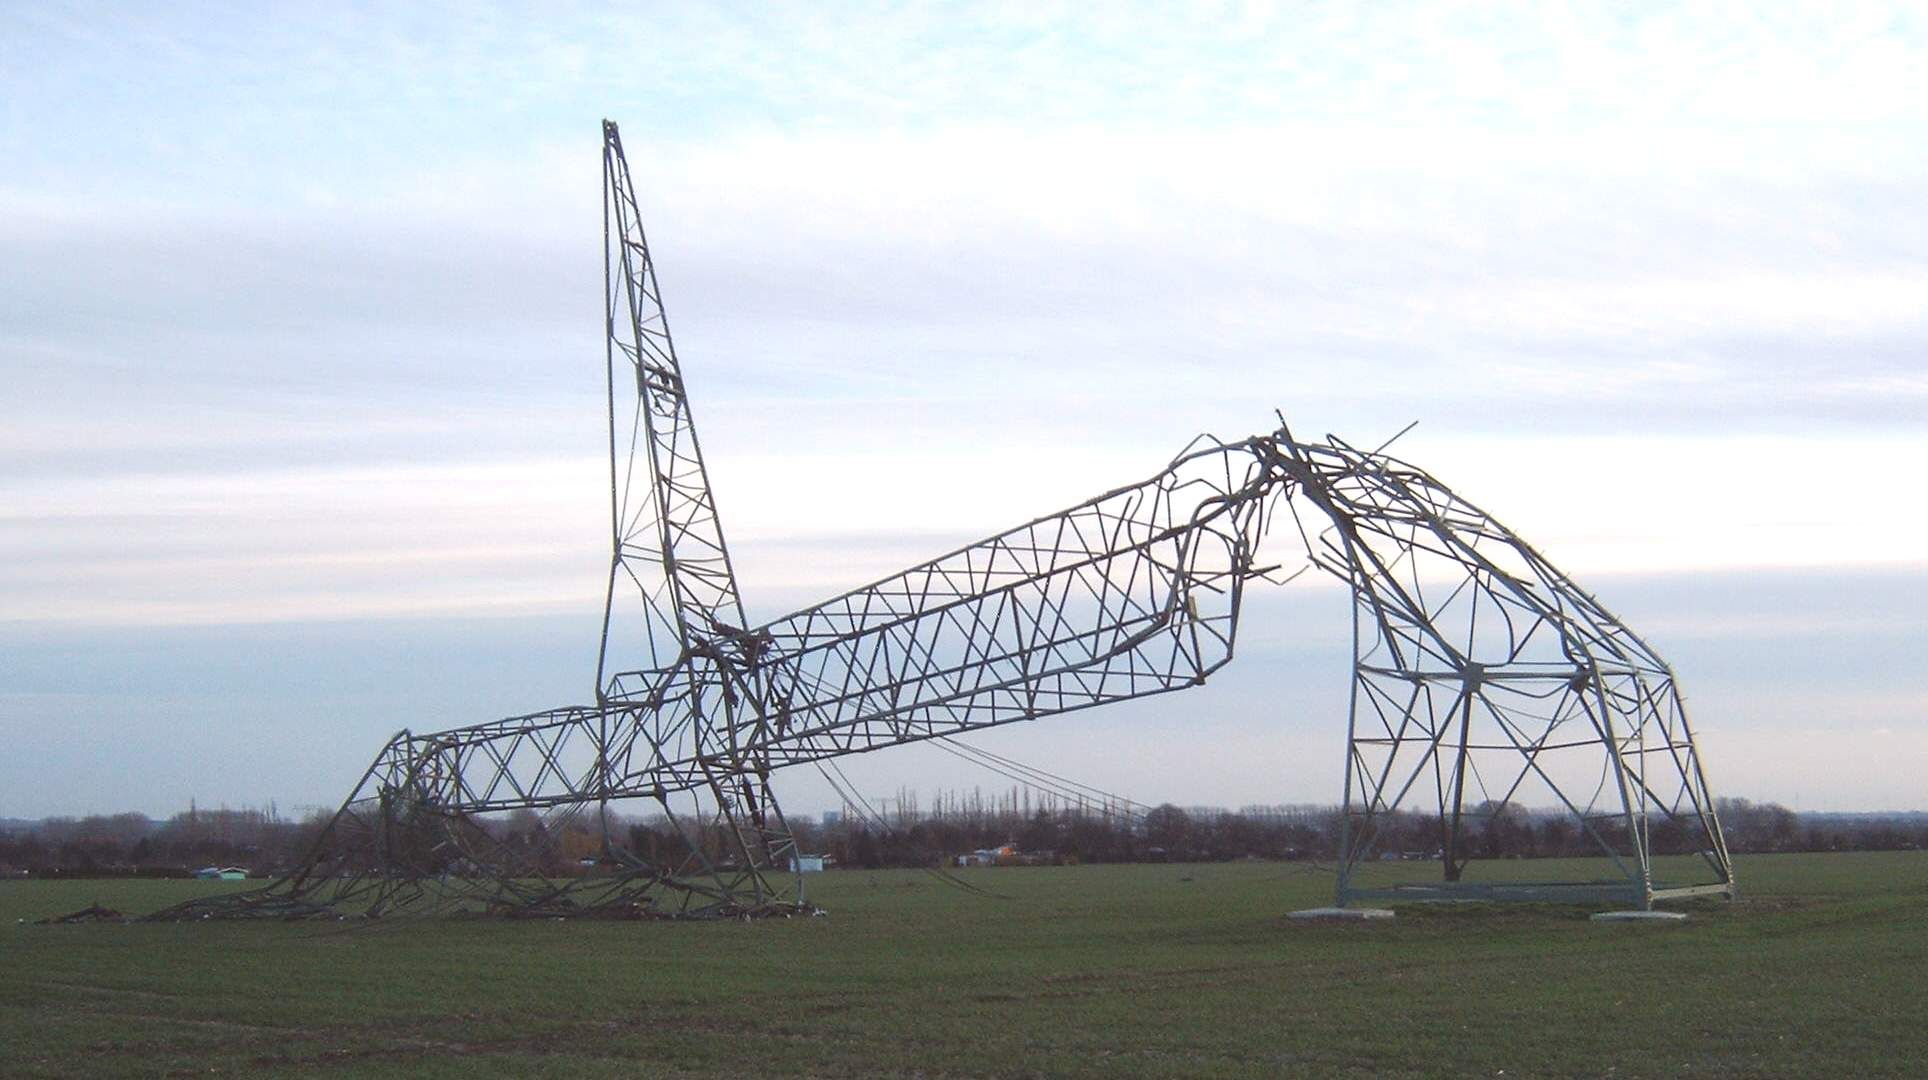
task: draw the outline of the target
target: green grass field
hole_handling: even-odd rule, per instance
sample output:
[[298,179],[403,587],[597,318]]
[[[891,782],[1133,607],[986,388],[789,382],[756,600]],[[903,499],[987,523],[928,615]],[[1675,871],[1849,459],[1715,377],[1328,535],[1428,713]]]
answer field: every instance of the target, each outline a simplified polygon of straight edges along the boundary
[[1288,924],[1284,911],[1329,902],[1330,875],[1301,863],[976,870],[966,877],[1002,899],[957,890],[924,873],[844,871],[812,877],[812,894],[831,914],[808,920],[710,924],[415,921],[375,924],[32,925],[18,922],[91,904],[145,911],[217,886],[191,882],[0,882],[0,1075],[17,1076],[348,1074],[386,1076],[930,1075],[1757,1076],[1924,1076],[1928,1062],[1928,852],[1754,857],[1739,863],[1743,899],[1672,926],[1591,924],[1584,910],[1406,907],[1391,924]]

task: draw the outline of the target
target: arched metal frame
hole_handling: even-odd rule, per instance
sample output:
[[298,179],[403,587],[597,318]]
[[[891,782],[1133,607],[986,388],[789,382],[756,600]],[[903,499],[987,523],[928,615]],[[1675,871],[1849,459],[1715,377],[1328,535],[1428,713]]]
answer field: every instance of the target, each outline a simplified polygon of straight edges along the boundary
[[[1443,898],[1561,900],[1651,905],[1657,900],[1733,891],[1733,868],[1672,670],[1647,644],[1518,536],[1416,467],[1332,441],[1323,446],[1288,444],[1300,495],[1330,524],[1315,540],[1302,527],[1313,561],[1351,586],[1355,656],[1346,769],[1338,901]],[[1547,882],[1465,880],[1476,828],[1491,833],[1527,792],[1570,814],[1602,872],[1592,880]],[[1443,863],[1442,883],[1362,886],[1358,872],[1378,850],[1379,828],[1388,814],[1404,806],[1437,817],[1438,847],[1427,854]],[[1656,874],[1656,853],[1692,853],[1685,880],[1663,880]]]

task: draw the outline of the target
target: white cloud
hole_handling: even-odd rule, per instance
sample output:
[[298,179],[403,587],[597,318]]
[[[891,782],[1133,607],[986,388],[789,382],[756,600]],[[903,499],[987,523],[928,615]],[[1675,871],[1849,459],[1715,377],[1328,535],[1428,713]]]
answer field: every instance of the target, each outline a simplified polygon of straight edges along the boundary
[[[1926,517],[1904,489],[1924,469],[1928,120],[1922,29],[1909,9],[1234,8],[1209,12],[1018,4],[934,17],[925,8],[654,11],[340,8],[195,16],[32,5],[0,13],[0,559],[0,618],[71,631],[74,623],[207,624],[516,612],[594,613],[603,566],[595,119],[621,119],[750,607],[772,614],[1153,471],[1196,430],[1247,435],[1282,407],[1302,433],[1331,429],[1365,444],[1421,419],[1400,448],[1582,576],[1779,566],[1918,565]],[[1765,620],[1674,612],[1660,629],[1692,644],[1786,632],[1878,638],[1901,616],[1865,607]],[[1791,675],[1762,671],[1762,689],[1717,701],[1724,729]],[[1893,732],[1913,722],[1901,708],[1875,711]]]

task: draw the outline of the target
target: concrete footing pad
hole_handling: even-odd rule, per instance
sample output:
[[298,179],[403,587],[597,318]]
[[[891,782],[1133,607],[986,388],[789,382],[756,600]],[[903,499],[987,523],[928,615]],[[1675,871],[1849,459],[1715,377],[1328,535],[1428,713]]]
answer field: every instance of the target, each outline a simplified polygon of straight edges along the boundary
[[1597,922],[1643,922],[1672,923],[1685,921],[1688,917],[1685,913],[1653,910],[1624,910],[1594,913],[1590,920]]
[[1394,913],[1391,909],[1366,907],[1356,908],[1322,907],[1289,912],[1288,917],[1295,920],[1365,921],[1394,918]]

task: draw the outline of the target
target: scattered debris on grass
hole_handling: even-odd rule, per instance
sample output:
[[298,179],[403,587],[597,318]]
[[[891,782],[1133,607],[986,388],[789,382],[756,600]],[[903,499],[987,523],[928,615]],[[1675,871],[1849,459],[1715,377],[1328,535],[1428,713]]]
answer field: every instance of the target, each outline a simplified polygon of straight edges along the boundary
[[121,911],[105,907],[97,902],[89,907],[63,915],[38,920],[40,925],[85,923],[94,922],[125,922],[128,918]]

